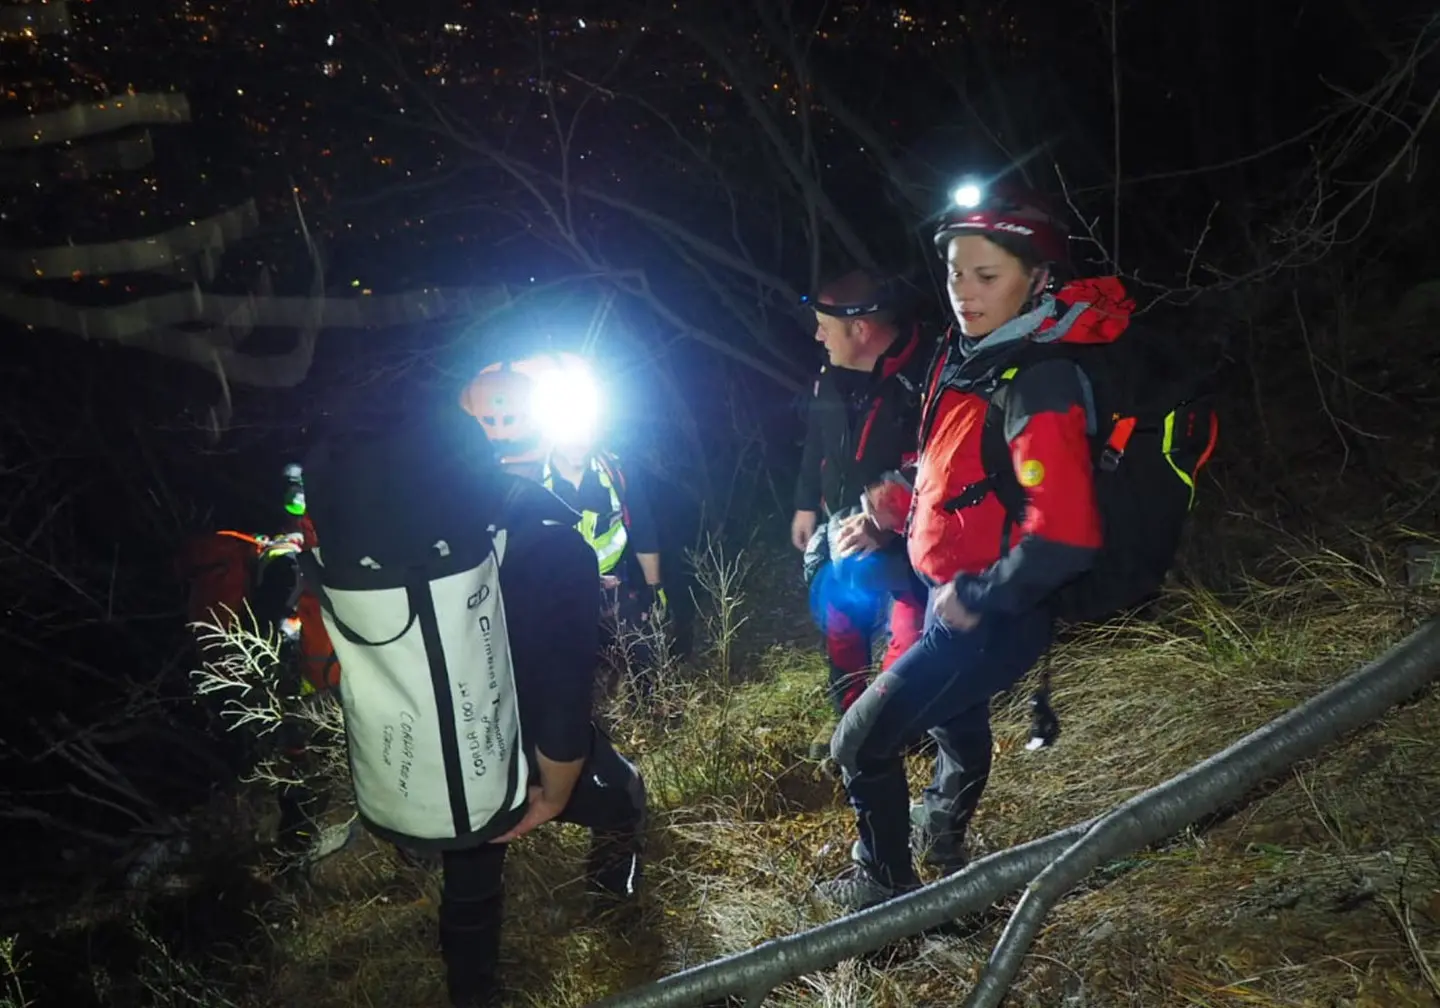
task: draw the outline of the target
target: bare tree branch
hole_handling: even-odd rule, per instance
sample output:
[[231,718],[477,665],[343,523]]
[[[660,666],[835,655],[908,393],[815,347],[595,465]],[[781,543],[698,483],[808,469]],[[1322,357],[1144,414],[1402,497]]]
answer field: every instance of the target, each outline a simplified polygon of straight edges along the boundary
[[63,110],[0,121],[0,150],[32,149],[114,131],[133,125],[173,124],[189,122],[191,114],[187,96],[177,93],[141,93],[116,95],[91,103],[73,105]]
[[851,258],[861,266],[874,267],[875,259],[868,247],[829,198],[820,182],[807,170],[779,126],[771,111],[760,98],[760,83],[755,74],[746,72],[731,54],[717,28],[682,22],[685,33],[714,59],[734,85],[754,120],[764,134],[794,183],[809,201],[813,202],[820,217]]

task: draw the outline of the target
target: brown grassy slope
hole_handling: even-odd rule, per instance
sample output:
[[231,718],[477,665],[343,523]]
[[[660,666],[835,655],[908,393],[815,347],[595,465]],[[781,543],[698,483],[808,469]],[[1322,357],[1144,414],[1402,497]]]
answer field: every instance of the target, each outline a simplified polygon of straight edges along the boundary
[[[1399,1006],[1437,1003],[1430,961],[1440,966],[1440,842],[1440,701],[1432,692],[1287,777],[1226,820],[1109,866],[1057,911],[1029,959],[1012,1001],[1026,1006]],[[649,893],[639,922],[586,921],[577,878],[585,847],[582,831],[555,826],[515,848],[505,954],[515,1005],[569,1006],[826,919],[808,897],[814,882],[845,867],[851,825],[836,786],[803,758],[808,740],[825,721],[818,656],[784,644],[750,660],[739,688],[725,689],[714,675],[678,674],[660,716],[622,719],[617,735],[647,772],[655,808]],[[1414,625],[1424,599],[1400,590],[1379,571],[1316,548],[1225,602],[1199,591],[1176,595],[1164,620],[1070,641],[1055,654],[1057,702],[1065,727],[1059,747],[1036,755],[1022,750],[1027,720],[1021,697],[999,710],[996,771],[977,828],[986,849],[1014,844],[1086,817],[1177,772],[1296,703],[1387,647]],[[269,946],[250,951],[246,1000],[274,1006],[440,1005],[442,990],[433,941],[436,882],[368,842],[322,866],[313,885],[269,909]],[[774,1004],[795,1006],[934,1006],[958,1004],[999,928],[969,936],[928,938],[799,981],[775,995]],[[776,579],[768,562],[751,574],[747,607],[768,614]],[[925,768],[915,760],[914,783],[919,788]]]

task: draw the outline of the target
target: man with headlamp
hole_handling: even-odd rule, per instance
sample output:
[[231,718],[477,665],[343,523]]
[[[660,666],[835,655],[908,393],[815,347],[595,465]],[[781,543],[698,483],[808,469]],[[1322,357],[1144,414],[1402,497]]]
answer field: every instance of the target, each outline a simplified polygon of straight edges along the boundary
[[[863,492],[885,474],[913,461],[923,377],[931,349],[917,327],[901,328],[896,295],[880,278],[866,271],[853,271],[828,284],[801,304],[814,316],[816,340],[824,346],[828,360],[814,383],[791,529],[793,546],[804,552],[813,615],[822,630],[830,669],[828,694],[837,715],[842,715],[867,686],[874,633],[887,623],[890,637],[882,665],[886,669],[917,639],[923,629],[924,607],[901,543],[893,534],[881,532],[863,513]],[[817,749],[828,752],[828,734]]]
[[657,526],[647,498],[633,484],[617,458],[596,443],[601,411],[600,390],[586,361],[573,353],[555,352],[495,363],[482,370],[462,394],[462,406],[485,427],[493,443],[505,443],[501,464],[542,484],[582,517],[575,526],[595,551],[606,599],[605,623],[625,640],[628,650],[626,663],[637,675],[636,687],[645,695],[653,686],[650,641],[668,606],[663,584]]

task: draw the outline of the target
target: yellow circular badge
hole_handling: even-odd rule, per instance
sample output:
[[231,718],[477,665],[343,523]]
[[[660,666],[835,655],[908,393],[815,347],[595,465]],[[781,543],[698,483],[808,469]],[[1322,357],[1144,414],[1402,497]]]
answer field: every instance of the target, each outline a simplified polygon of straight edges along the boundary
[[1044,466],[1040,461],[1031,459],[1022,463],[1018,471],[1018,479],[1021,486],[1028,489],[1039,486],[1043,481],[1045,474]]

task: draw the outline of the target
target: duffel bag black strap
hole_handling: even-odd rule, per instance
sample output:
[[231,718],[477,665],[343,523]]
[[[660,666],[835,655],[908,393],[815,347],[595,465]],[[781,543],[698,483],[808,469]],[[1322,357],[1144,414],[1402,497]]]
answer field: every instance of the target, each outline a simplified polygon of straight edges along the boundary
[[299,563],[307,588],[315,594],[323,610],[328,614],[335,629],[349,642],[358,646],[369,647],[379,647],[388,645],[400,639],[408,632],[415,621],[416,617],[412,606],[408,615],[407,622],[398,633],[388,640],[380,641],[370,641],[358,634],[346,625],[337,615],[323,583],[323,568],[310,549],[300,553]]

